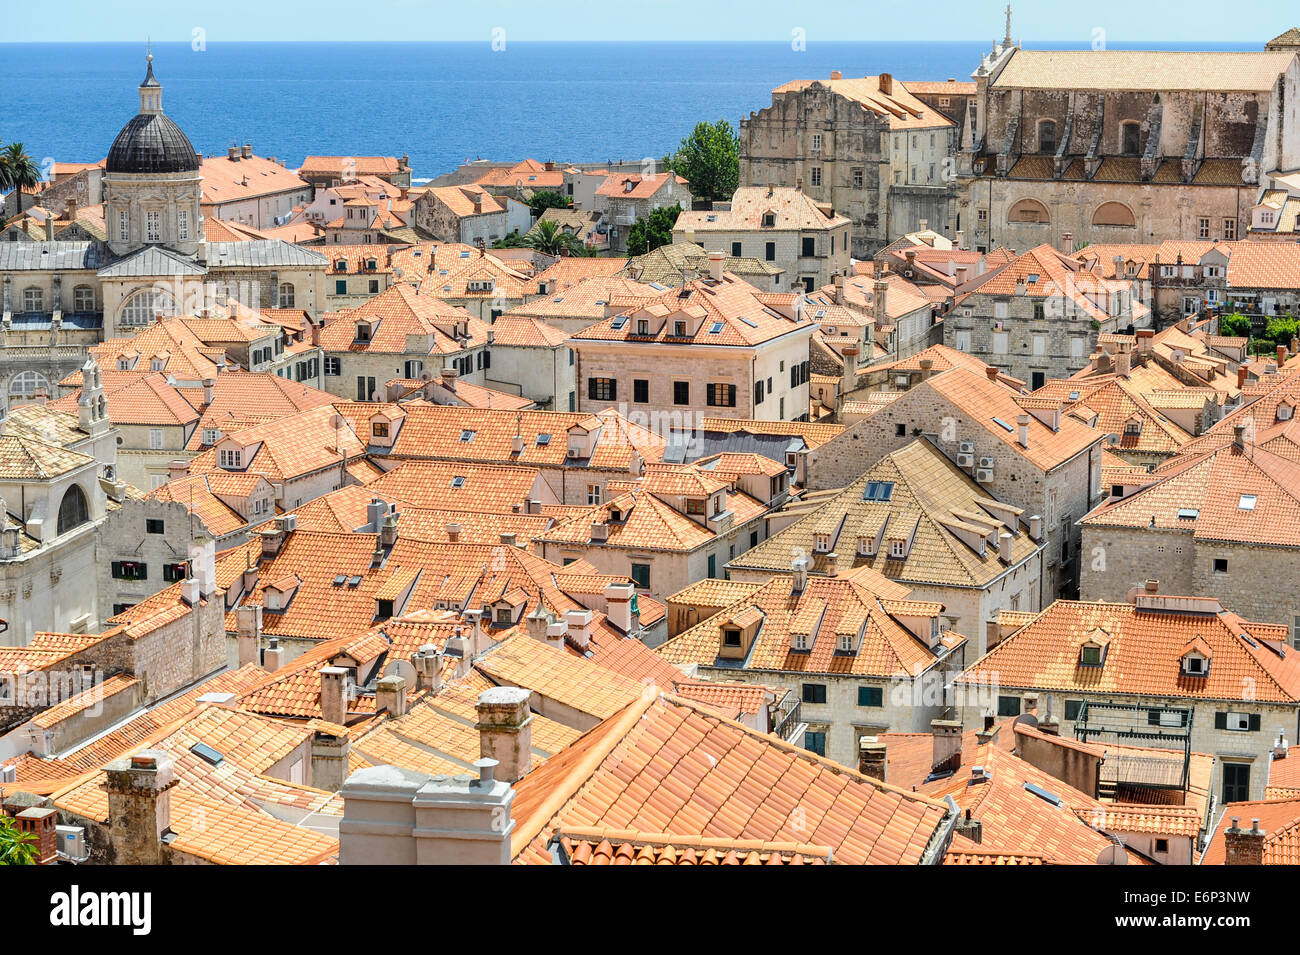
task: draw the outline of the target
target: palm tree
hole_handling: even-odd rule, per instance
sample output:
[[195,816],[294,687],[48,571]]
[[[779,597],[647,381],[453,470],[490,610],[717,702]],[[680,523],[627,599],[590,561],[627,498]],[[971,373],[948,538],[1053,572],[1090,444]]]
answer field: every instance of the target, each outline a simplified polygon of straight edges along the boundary
[[555,221],[540,219],[525,239],[525,245],[547,255],[556,256],[566,255],[573,256],[584,256],[588,254],[587,248],[579,237],[562,229]]
[[35,865],[38,852],[35,837],[21,831],[10,817],[0,814],[0,865]]
[[41,182],[41,175],[39,166],[27,153],[22,143],[15,142],[7,145],[0,153],[0,190],[14,189],[16,192],[15,213],[20,215],[23,210],[23,189],[33,188]]

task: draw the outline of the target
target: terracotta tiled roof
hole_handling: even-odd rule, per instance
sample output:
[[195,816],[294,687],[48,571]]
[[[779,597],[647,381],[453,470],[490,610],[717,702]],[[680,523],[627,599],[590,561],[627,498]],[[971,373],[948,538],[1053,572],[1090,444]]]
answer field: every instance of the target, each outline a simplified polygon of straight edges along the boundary
[[[405,354],[453,354],[469,347],[485,344],[487,340],[487,325],[464,310],[431,295],[420,295],[409,285],[397,283],[357,307],[338,313],[320,332],[321,346],[328,351]],[[357,339],[357,323],[370,322],[369,339]],[[458,328],[469,336],[459,339],[454,336]],[[410,336],[416,336],[418,347],[411,347]]]
[[[739,277],[724,273],[722,280],[700,279],[660,295],[657,300],[645,302],[621,315],[601,320],[576,333],[574,341],[671,342],[694,345],[753,346],[789,334],[815,328],[810,315],[796,307],[796,295],[762,292]],[[676,335],[677,321],[687,321],[688,335]],[[647,321],[648,333],[640,334],[641,320]]]
[[[800,189],[782,186],[769,189],[764,186],[740,186],[733,195],[728,211],[682,211],[674,227],[674,232],[729,232],[739,230],[825,230],[848,224],[849,220],[845,216],[835,214],[829,207],[819,203]],[[773,225],[763,225],[767,214],[775,217]]]
[[998,88],[1027,88],[1137,91],[1267,91],[1286,70],[1294,54],[1289,52],[1163,52],[1127,51],[1049,51],[1017,49],[991,85]]
[[562,652],[525,634],[519,634],[504,641],[474,662],[475,669],[499,685],[526,687],[538,694],[581,712],[604,719],[617,713],[642,692],[641,684],[567,653]]
[[294,172],[269,159],[255,156],[233,160],[225,156],[204,157],[200,165],[200,174],[202,178],[202,204],[240,202],[290,192],[310,193],[311,187]]
[[322,176],[326,175],[343,176],[345,172],[350,175],[361,176],[372,175],[381,177],[395,174],[401,165],[396,157],[378,156],[345,157],[339,156],[306,156],[298,172],[299,176],[309,175]]
[[[1191,439],[1192,435],[1161,413],[1128,377],[1119,375],[1097,375],[1084,380],[1068,379],[1050,381],[1031,395],[1061,402],[1066,411],[1078,411],[1091,421],[1095,413],[1094,427],[1101,432],[1116,434],[1119,438],[1118,444],[1110,446],[1116,454],[1140,452],[1146,454],[1172,455]],[[1207,399],[1206,393],[1185,394],[1193,402],[1192,407],[1202,407]],[[1130,427],[1135,424],[1141,429],[1134,434]]]
[[774,95],[802,90],[814,84],[828,88],[834,93],[854,101],[886,122],[891,129],[902,130],[954,126],[953,122],[920,100],[900,81],[888,85],[889,92],[882,92],[881,76],[865,76],[858,78],[850,78],[791,81],[772,90]]
[[617,173],[608,176],[597,189],[595,195],[613,198],[636,199],[650,199],[672,180],[678,185],[688,186],[687,180],[674,174],[668,173],[645,176],[638,174]]
[[567,827],[555,837],[568,865],[824,865],[833,863],[832,852],[826,847],[744,840],[678,837],[629,831],[625,832]]
[[262,474],[272,483],[289,480],[342,464],[345,459],[364,454],[365,446],[331,405],[324,405],[227,435],[218,445],[197,455],[190,463],[190,473],[194,475],[221,470],[219,454],[221,447],[237,445],[244,449],[243,471]]
[[513,187],[517,185],[536,191],[559,191],[564,185],[564,169],[557,167],[548,170],[543,162],[528,159],[512,166],[495,167],[487,171],[476,180],[478,185],[501,187]]
[[[900,583],[918,586],[986,587],[1040,549],[1020,528],[1019,509],[996,502],[926,439],[919,439],[881,459],[853,483],[806,516],[734,559],[729,567],[787,572],[793,547],[800,548],[811,556],[813,573],[826,573],[828,552],[837,553],[839,571],[866,566]],[[887,542],[897,527],[915,528],[905,558],[892,557]],[[888,500],[866,499],[867,484],[879,487],[890,485]],[[1000,534],[1012,533],[1010,563],[1000,558]],[[862,555],[859,540],[863,536],[879,547],[873,556]],[[829,535],[828,551],[817,548],[817,536]]]
[[[1300,699],[1300,655],[1285,652],[1286,627],[1248,622],[1219,608],[1215,599],[1154,596],[1141,605],[1058,600],[1018,631],[1010,635],[956,679],[960,683],[975,683],[995,673],[1002,687],[1032,688],[1144,697],[1239,700],[1243,680],[1253,681],[1258,701],[1292,704]],[[1183,674],[1181,656],[1186,643],[1199,636],[1214,650],[1207,676]],[[1106,643],[1101,667],[1080,664],[1080,648],[1096,630],[1104,631]],[[1202,601],[1203,607],[1179,611],[1180,603]]]
[[[909,590],[864,567],[849,577],[809,577],[805,590],[792,598],[792,576],[776,576],[753,593],[657,648],[662,657],[677,664],[718,665],[722,622],[750,607],[757,607],[764,616],[747,657],[736,668],[738,672],[777,671],[851,674],[886,678],[900,673],[917,674],[937,662],[933,652],[885,610],[880,598],[906,599]],[[849,653],[838,650],[838,637],[843,634],[852,634],[856,649]],[[805,634],[808,650],[792,649],[792,634]],[[937,616],[937,608],[926,614],[917,614]]]
[[94,458],[80,452],[14,435],[0,434],[0,479],[14,481],[47,481],[94,463]]
[[1222,812],[1201,860],[1201,865],[1224,865],[1226,860],[1225,830],[1231,826],[1233,817],[1237,819],[1239,828],[1249,830],[1254,819],[1259,819],[1259,827],[1264,833],[1264,865],[1300,865],[1300,798],[1285,798],[1280,800],[1228,803],[1222,807]]
[[547,843],[567,826],[597,826],[646,833],[675,832],[678,836],[808,843],[829,848],[838,863],[917,864],[934,848],[936,833],[948,812],[942,804],[876,782],[825,759],[717,716],[712,710],[675,697],[648,694],[633,701],[517,784],[513,813],[517,823],[511,846],[517,863],[550,863]]

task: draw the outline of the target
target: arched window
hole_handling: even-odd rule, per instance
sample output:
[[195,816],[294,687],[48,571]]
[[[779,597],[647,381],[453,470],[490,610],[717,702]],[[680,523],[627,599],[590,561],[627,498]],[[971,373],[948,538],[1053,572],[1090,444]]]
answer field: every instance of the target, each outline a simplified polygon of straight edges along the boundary
[[292,284],[287,282],[279,284],[278,295],[278,308],[292,308],[295,304],[295,289]]
[[1094,213],[1092,220],[1092,225],[1105,225],[1133,227],[1136,223],[1134,215],[1130,209],[1123,203],[1115,201],[1110,201],[1102,204]]
[[23,310],[26,312],[40,312],[44,310],[44,301],[43,288],[34,287],[28,287],[23,290]]
[[40,397],[48,397],[50,393],[50,386],[48,380],[38,372],[29,370],[20,373],[11,379],[9,387],[9,395],[14,398],[22,400],[30,400]]
[[1038,123],[1038,152],[1045,154],[1054,154],[1058,146],[1057,137],[1057,125],[1054,120],[1044,119]]
[[1007,217],[1008,223],[1048,223],[1050,219],[1047,209],[1040,201],[1030,198],[1023,198],[1015,203],[1008,212]]
[[169,316],[174,314],[174,304],[171,296],[162,290],[144,289],[131,295],[122,308],[120,324],[141,326],[152,324],[158,314]]
[[73,484],[65,493],[59,507],[57,534],[62,534],[89,521],[89,510],[86,496],[79,485]]
[[74,313],[89,313],[95,311],[95,292],[93,286],[83,285],[77,285],[73,291]]
[[1136,121],[1128,121],[1121,124],[1121,154],[1127,156],[1138,156],[1140,145],[1140,124]]

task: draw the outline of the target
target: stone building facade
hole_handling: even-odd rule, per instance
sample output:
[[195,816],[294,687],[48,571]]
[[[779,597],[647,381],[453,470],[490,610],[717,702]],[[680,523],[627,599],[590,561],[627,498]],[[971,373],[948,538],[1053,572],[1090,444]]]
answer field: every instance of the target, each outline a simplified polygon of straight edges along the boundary
[[1272,170],[1290,170],[1300,164],[1300,133],[1292,104],[1300,91],[1300,65],[1294,49],[1247,52],[1038,51],[1012,46],[1009,36],[985,57],[973,75],[977,89],[963,132],[957,169],[960,193],[953,222],[980,252],[1000,246],[1023,249],[1049,242],[1068,252],[1070,243],[1150,242],[1154,239],[1237,239],[1246,233],[1261,180]]
[[741,119],[740,185],[757,187],[768,183],[799,188],[852,221],[852,256],[867,259],[895,237],[920,229],[922,221],[943,232],[948,226],[955,186],[950,159],[957,144],[955,122],[913,95],[889,74],[847,79],[834,70],[829,80],[796,80],[774,89],[772,105]]

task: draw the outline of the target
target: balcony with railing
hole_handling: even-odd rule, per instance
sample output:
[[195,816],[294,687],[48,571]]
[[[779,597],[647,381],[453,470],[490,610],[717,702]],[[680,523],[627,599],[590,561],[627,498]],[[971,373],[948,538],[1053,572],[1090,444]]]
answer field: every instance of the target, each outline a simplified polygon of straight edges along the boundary
[[769,708],[769,722],[772,734],[796,746],[802,746],[807,724],[801,720],[801,699],[792,691],[788,691],[783,699]]

